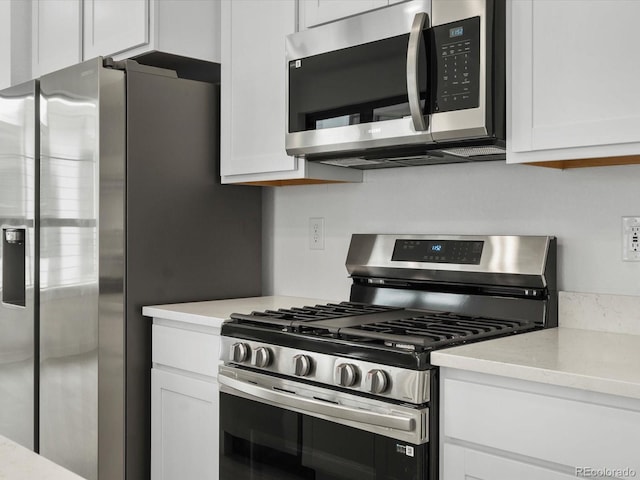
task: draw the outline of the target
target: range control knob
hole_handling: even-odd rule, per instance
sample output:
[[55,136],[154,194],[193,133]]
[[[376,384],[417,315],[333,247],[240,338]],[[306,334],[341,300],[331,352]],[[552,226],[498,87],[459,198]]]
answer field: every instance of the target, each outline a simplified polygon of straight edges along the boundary
[[334,377],[334,381],[337,385],[348,387],[353,386],[357,382],[358,378],[358,371],[357,367],[351,364],[343,363],[335,366]]
[[297,376],[307,376],[311,372],[312,362],[311,358],[309,356],[301,354],[296,354],[293,358],[293,374]]
[[365,378],[365,387],[369,392],[377,394],[382,393],[388,388],[389,384],[389,379],[387,374],[385,371],[378,369],[373,369],[368,372]]
[[272,359],[271,356],[271,352],[269,348],[263,347],[259,347],[254,351],[254,355],[252,359],[252,365],[262,368],[266,367],[270,364]]
[[230,355],[231,361],[238,363],[242,363],[248,359],[250,351],[249,347],[246,343],[242,343],[238,342],[231,345],[230,350]]

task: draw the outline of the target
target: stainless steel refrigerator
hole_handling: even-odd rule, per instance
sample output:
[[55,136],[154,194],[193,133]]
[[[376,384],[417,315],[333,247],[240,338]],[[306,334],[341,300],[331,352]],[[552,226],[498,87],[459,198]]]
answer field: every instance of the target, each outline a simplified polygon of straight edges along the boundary
[[[261,291],[261,193],[259,188],[221,185],[219,179],[219,87],[211,83],[179,78],[173,71],[140,65],[131,61],[114,64],[99,58],[41,77],[38,96],[24,94],[23,126],[0,119],[1,137],[20,135],[29,146],[30,129],[36,130],[33,146],[7,154],[1,150],[2,188],[0,208],[2,226],[3,300],[0,316],[0,390],[6,382],[21,385],[12,398],[0,402],[16,415],[0,414],[0,432],[38,450],[42,455],[89,479],[147,480],[150,475],[150,374],[151,362],[150,321],[140,314],[143,305],[260,295]],[[31,128],[29,116],[40,119]],[[2,92],[2,110],[8,96]],[[17,275],[24,263],[24,275]]]

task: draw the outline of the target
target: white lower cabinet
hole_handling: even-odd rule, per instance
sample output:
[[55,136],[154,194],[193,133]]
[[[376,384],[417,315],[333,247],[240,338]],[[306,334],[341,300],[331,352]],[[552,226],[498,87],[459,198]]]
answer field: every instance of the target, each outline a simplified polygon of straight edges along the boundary
[[488,453],[459,445],[444,444],[443,459],[446,468],[443,480],[538,480],[563,480],[576,479],[575,475],[555,471],[542,467]]
[[441,367],[441,429],[440,434],[441,480],[562,480],[579,477],[634,477],[640,475],[640,456],[637,449],[640,444],[640,400],[575,389]]
[[151,411],[151,480],[217,480],[219,475],[218,453],[219,437],[219,387],[217,381],[217,371],[219,363],[220,328],[196,325],[159,318],[154,318],[152,330]]
[[219,392],[217,382],[213,379],[202,379],[152,368],[152,480],[197,480],[218,478],[218,422]]

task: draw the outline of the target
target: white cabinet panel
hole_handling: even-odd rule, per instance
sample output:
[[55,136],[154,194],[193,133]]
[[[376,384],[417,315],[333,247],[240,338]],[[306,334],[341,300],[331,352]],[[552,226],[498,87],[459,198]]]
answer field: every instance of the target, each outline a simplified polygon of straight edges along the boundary
[[8,87],[11,85],[11,8],[11,3],[7,2],[0,2],[0,89]]
[[640,472],[640,458],[637,453],[640,442],[640,401],[627,398],[448,368],[441,368],[441,392],[440,433],[441,471],[443,480],[483,479],[561,480],[589,475],[587,469],[624,469],[628,472]]
[[296,169],[296,159],[287,155],[285,149],[285,36],[295,30],[295,0],[251,1],[227,1],[222,2],[222,73],[221,96],[222,137],[221,142],[222,176],[247,174],[259,172],[292,171]]
[[149,27],[150,21],[149,0],[84,0],[84,58],[89,59],[98,56],[108,56],[149,43]]
[[313,163],[287,155],[285,148],[286,110],[286,83],[285,36],[295,31],[296,21],[296,0],[245,0],[241,1],[223,0],[221,7],[221,66],[222,72],[221,95],[221,171],[222,183],[251,183],[265,185],[278,185],[340,181],[362,181],[362,171]]
[[153,50],[220,63],[220,0],[156,0],[157,18],[155,24],[155,36],[153,24],[151,31]]
[[32,20],[31,3],[24,1],[0,1],[0,89],[28,81],[32,78],[31,69],[31,42]]
[[640,2],[625,0],[593,0],[576,5],[572,0],[519,0],[510,2],[510,39],[508,43],[511,74],[508,80],[510,93],[511,133],[508,143],[507,161],[511,163],[550,160],[640,154],[640,92],[634,80],[640,75],[640,63],[633,60],[636,47],[640,42],[640,32],[637,28],[637,20],[640,16]]
[[156,51],[214,62],[220,62],[220,0],[84,0],[84,58],[88,59],[98,55],[111,56],[118,60],[150,52]]
[[151,476],[155,480],[187,480],[218,479],[218,420],[219,398],[218,386],[213,379],[206,381],[163,371],[153,368],[152,373],[152,468]]
[[33,25],[32,48],[32,72],[34,78],[53,71],[82,62],[82,0],[33,0],[32,7]]
[[[620,465],[637,468],[640,472],[640,459],[636,459],[634,465],[628,465],[630,459],[635,458],[636,445],[640,445],[640,429],[630,429],[628,425],[640,425],[640,412],[624,410],[591,403],[563,398],[557,398],[504,388],[449,379],[445,379],[443,387],[444,396],[443,409],[444,435],[497,449],[537,458],[546,461],[570,466],[593,465],[615,466]],[[469,398],[473,398],[473,405],[469,406]]]
[[154,324],[152,328],[152,359],[153,363],[213,377],[217,377],[220,353],[220,342],[219,331],[215,333],[206,333]]
[[575,475],[554,471],[524,462],[505,458],[457,445],[446,444],[444,448],[443,462],[445,467],[443,471],[442,480],[562,480],[575,480]]
[[372,10],[378,8],[388,6],[390,2],[386,0],[300,0],[300,20],[301,28],[307,28],[324,23],[334,21],[338,19]]

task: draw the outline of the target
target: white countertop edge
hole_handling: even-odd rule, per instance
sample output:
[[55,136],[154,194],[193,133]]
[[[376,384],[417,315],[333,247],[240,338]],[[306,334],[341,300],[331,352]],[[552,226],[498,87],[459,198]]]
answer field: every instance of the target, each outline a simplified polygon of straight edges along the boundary
[[0,479],[15,480],[83,480],[83,478],[55,463],[20,445],[7,438],[0,435]]
[[640,384],[608,378],[589,376],[581,374],[508,363],[458,355],[441,351],[431,353],[431,361],[434,365],[456,369],[546,384],[638,399],[640,399]]
[[185,322],[194,324],[219,328],[227,318],[216,317],[211,315],[190,313],[178,310],[172,310],[168,309],[164,306],[147,306],[143,308],[143,315],[149,317],[171,320],[179,322]]

